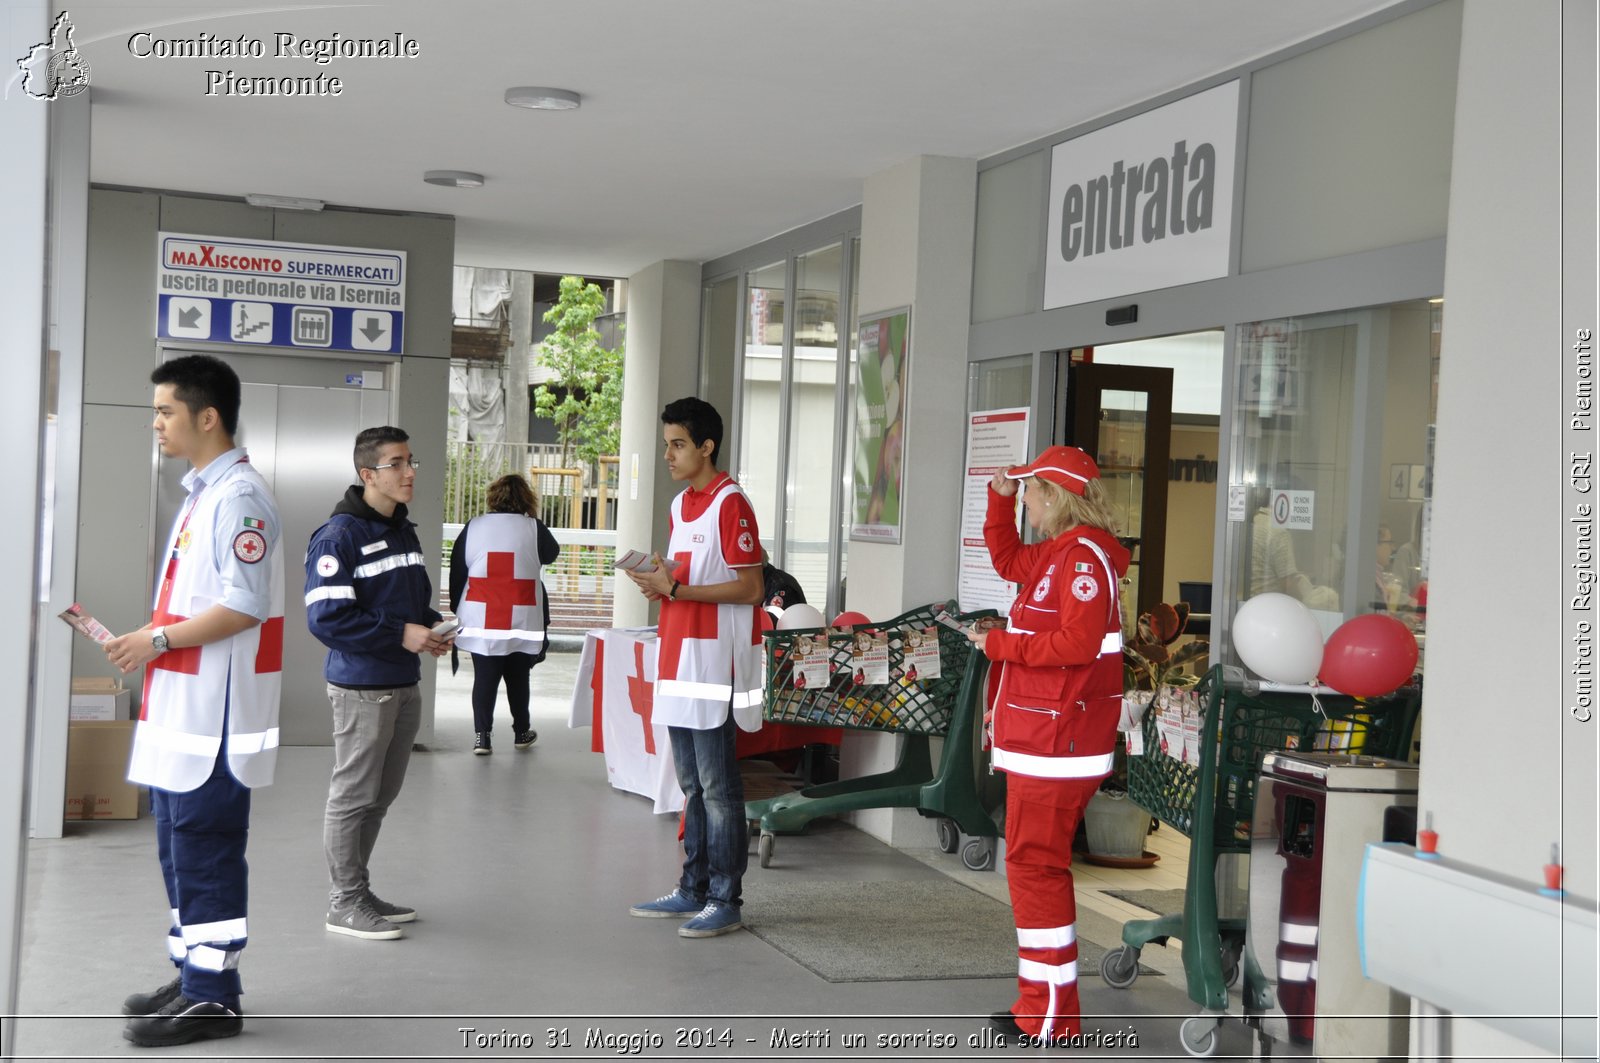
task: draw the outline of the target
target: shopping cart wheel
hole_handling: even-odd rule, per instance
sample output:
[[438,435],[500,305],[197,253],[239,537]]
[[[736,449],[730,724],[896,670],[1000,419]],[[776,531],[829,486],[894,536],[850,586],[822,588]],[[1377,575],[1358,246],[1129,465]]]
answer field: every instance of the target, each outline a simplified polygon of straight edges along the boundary
[[758,844],[758,858],[760,868],[766,868],[770,866],[775,842],[774,833],[767,831],[763,831],[760,836]]
[[1185,1051],[1195,1057],[1209,1057],[1216,1052],[1218,1041],[1217,1029],[1220,1021],[1215,1015],[1201,1015],[1185,1019],[1180,1027],[1180,1040]]
[[1103,955],[1100,967],[1101,976],[1108,986],[1118,989],[1126,989],[1134,983],[1138,976],[1138,962],[1140,950],[1127,945],[1109,950]]
[[939,817],[936,822],[936,826],[939,848],[943,853],[952,854],[957,852],[960,845],[960,835],[958,827],[952,819],[945,817]]
[[995,868],[995,839],[978,837],[970,840],[962,850],[962,860],[965,867],[975,871],[987,871]]

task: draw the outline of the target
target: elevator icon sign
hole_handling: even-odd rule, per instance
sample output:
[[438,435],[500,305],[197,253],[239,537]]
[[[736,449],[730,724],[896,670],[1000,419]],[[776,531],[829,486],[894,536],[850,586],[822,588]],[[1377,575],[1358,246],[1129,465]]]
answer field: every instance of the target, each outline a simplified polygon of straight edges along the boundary
[[307,346],[328,347],[332,345],[332,310],[326,307],[294,306],[292,316],[292,327],[291,342],[297,346]]

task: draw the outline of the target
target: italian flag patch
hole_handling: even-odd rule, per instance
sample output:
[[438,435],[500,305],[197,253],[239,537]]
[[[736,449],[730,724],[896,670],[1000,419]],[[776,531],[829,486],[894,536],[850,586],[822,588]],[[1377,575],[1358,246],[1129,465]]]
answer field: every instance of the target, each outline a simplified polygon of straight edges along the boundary
[[250,517],[244,517],[243,523],[246,528],[261,530],[265,530],[266,526],[264,522],[258,519]]
[[1093,572],[1093,567],[1092,563],[1084,562],[1076,562],[1074,568],[1075,572],[1082,573]]

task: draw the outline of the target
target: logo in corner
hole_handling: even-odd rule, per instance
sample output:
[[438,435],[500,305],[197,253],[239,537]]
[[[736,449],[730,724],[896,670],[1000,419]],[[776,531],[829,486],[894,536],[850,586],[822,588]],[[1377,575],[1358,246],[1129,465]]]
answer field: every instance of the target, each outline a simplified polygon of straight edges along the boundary
[[90,85],[90,66],[73,41],[75,30],[68,11],[62,11],[53,24],[49,40],[33,46],[23,58],[17,60],[17,67],[23,72],[22,91],[31,98],[49,101],[79,94]]

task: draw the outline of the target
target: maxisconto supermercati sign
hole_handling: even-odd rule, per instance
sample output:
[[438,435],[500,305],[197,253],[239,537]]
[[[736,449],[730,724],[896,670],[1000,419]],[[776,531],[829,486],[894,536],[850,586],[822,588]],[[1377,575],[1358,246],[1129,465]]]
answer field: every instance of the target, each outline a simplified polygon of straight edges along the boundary
[[1049,309],[1199,281],[1227,275],[1236,161],[1239,81],[1233,81],[1056,145],[1052,152],[1043,308]]

